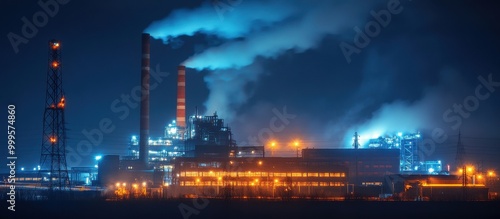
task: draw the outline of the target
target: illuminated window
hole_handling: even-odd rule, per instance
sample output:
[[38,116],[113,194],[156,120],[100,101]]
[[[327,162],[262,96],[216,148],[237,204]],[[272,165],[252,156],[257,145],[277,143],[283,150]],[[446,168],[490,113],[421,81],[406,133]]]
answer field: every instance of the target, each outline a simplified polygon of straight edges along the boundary
[[292,172],[292,177],[302,177],[302,173],[298,173],[294,172],[293,174]]
[[198,172],[190,171],[188,172],[186,172],[186,177],[198,177],[199,176]]
[[327,173],[321,172],[323,173],[319,173],[319,177],[329,177],[329,173]]
[[330,173],[330,177],[341,177],[341,173]]
[[317,173],[308,173],[308,177],[317,177],[320,175]]

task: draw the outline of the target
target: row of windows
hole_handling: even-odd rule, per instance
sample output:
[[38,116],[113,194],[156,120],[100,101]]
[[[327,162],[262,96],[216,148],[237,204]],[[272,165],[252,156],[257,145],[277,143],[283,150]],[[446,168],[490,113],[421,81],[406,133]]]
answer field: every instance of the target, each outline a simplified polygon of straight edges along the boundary
[[183,171],[178,174],[178,177],[217,177],[221,176],[238,177],[345,177],[345,173],[341,172],[322,172],[318,173],[318,172],[313,173],[307,172],[287,172],[289,173],[281,172],[254,172],[250,171],[246,172],[228,172],[216,171],[218,172],[212,171],[205,172],[191,171]]
[[[372,165],[371,168],[391,168],[394,166],[390,165]],[[369,167],[370,169],[370,165],[364,165],[364,168],[368,169]]]
[[[337,165],[341,162],[302,162],[292,161],[288,161],[283,163],[287,166],[297,166],[295,165],[306,166],[315,167],[319,166],[328,167],[333,165]],[[203,168],[204,167],[214,167],[218,168],[223,164],[220,162],[182,162],[181,161],[180,166],[193,167],[191,168],[199,167]],[[247,165],[252,164],[251,162],[239,161],[230,161],[231,166],[232,165]],[[255,153],[249,152],[249,154],[253,154]],[[265,162],[267,161],[263,161],[259,160],[261,162]],[[256,162],[254,163],[258,163],[260,162]]]
[[382,182],[362,182],[362,185],[365,186],[381,186],[382,184]]
[[[41,179],[42,178],[36,177],[32,177],[34,178],[28,177],[18,177],[14,178],[15,180],[16,181],[40,181]],[[6,179],[5,181],[7,181]]]
[[291,183],[281,182],[263,182],[249,181],[251,182],[245,181],[231,181],[227,182],[217,181],[180,181],[179,184],[181,186],[222,186],[226,185],[235,186],[249,186],[268,187],[293,186],[334,186],[334,187],[345,186],[344,182],[295,182]]

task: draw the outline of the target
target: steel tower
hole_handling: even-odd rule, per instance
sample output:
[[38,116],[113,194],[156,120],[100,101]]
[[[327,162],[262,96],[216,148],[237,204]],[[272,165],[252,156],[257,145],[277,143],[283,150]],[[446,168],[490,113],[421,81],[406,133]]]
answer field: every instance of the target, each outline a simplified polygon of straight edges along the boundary
[[61,42],[58,40],[49,40],[48,64],[46,88],[46,94],[45,107],[43,119],[43,132],[41,153],[39,174],[41,178],[41,185],[46,186],[49,190],[49,199],[54,191],[58,191],[69,190],[70,184],[66,161],[66,139],[64,113],[65,105],[65,99],[62,86]]
[[461,141],[461,132],[459,129],[458,138],[457,147],[455,160],[457,168],[462,168],[463,165],[465,165],[465,150],[464,146]]

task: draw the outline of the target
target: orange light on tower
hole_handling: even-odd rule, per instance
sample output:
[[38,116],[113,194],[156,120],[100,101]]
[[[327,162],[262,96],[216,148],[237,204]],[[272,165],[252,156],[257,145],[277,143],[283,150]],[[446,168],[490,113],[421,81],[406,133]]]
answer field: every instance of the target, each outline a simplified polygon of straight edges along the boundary
[[51,65],[53,68],[58,68],[59,67],[59,63],[57,61],[53,61]]
[[58,104],[58,108],[64,108],[65,106],[65,97],[63,96]]
[[54,50],[56,50],[60,48],[60,43],[59,42],[55,42],[51,44],[53,45],[50,47]]
[[52,136],[54,137],[50,137],[49,139],[51,143],[56,143],[57,140],[56,137]]

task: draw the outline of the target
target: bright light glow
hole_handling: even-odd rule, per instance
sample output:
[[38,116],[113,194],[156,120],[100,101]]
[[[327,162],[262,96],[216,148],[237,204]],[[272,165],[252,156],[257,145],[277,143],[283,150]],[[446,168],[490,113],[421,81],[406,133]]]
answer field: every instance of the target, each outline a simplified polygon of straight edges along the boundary
[[494,176],[494,172],[492,171],[488,171],[488,176],[491,176],[489,177]]
[[24,171],[24,167],[23,168],[22,166],[21,171]]
[[64,108],[65,106],[65,99],[63,96],[58,104],[58,108]]
[[35,171],[36,171],[36,167],[32,169],[34,170]]
[[398,132],[397,135],[400,137],[402,137],[403,133],[402,132]]
[[422,136],[419,134],[414,135],[418,138],[420,138]]
[[55,50],[57,50],[60,46],[59,42],[54,42],[52,45],[52,49]]
[[96,157],[95,155],[95,160],[98,161],[103,157],[101,155],[97,155]]
[[200,182],[200,179],[196,179],[196,182]]
[[473,171],[473,167],[467,167],[467,170],[468,172],[472,172]]
[[138,185],[137,184],[133,184],[133,188],[137,189],[138,187]]
[[98,167],[97,163],[96,165],[94,165],[95,168],[99,168]]
[[137,136],[133,135],[132,138],[133,141],[136,141],[137,140]]
[[222,177],[218,177],[219,182],[221,179],[222,181]]
[[277,183],[278,181],[278,179],[275,179],[274,182]]
[[262,165],[262,161],[259,161],[258,164],[261,165]]
[[51,65],[52,65],[53,68],[57,68],[59,65],[60,64],[56,61],[53,61]]
[[170,185],[168,183],[164,183],[164,186],[168,187]]
[[143,182],[142,185],[144,187],[146,187],[146,182]]
[[57,140],[56,137],[50,137],[50,142],[52,143],[56,143]]
[[433,173],[434,171],[434,169],[433,168],[429,168],[428,171],[429,173]]
[[37,166],[38,170],[42,169],[41,168],[40,165]]
[[276,145],[276,142],[275,141],[271,141],[270,145],[273,149]]
[[122,182],[122,186],[126,186],[126,185],[125,181],[123,184]]
[[118,181],[116,184],[116,187],[120,187],[120,183]]
[[299,140],[295,140],[293,143],[294,146],[297,147],[298,147],[300,143],[299,144]]
[[478,179],[482,179],[482,175],[478,175],[477,177]]
[[372,136],[373,139],[376,139],[380,137],[380,133],[373,133]]

